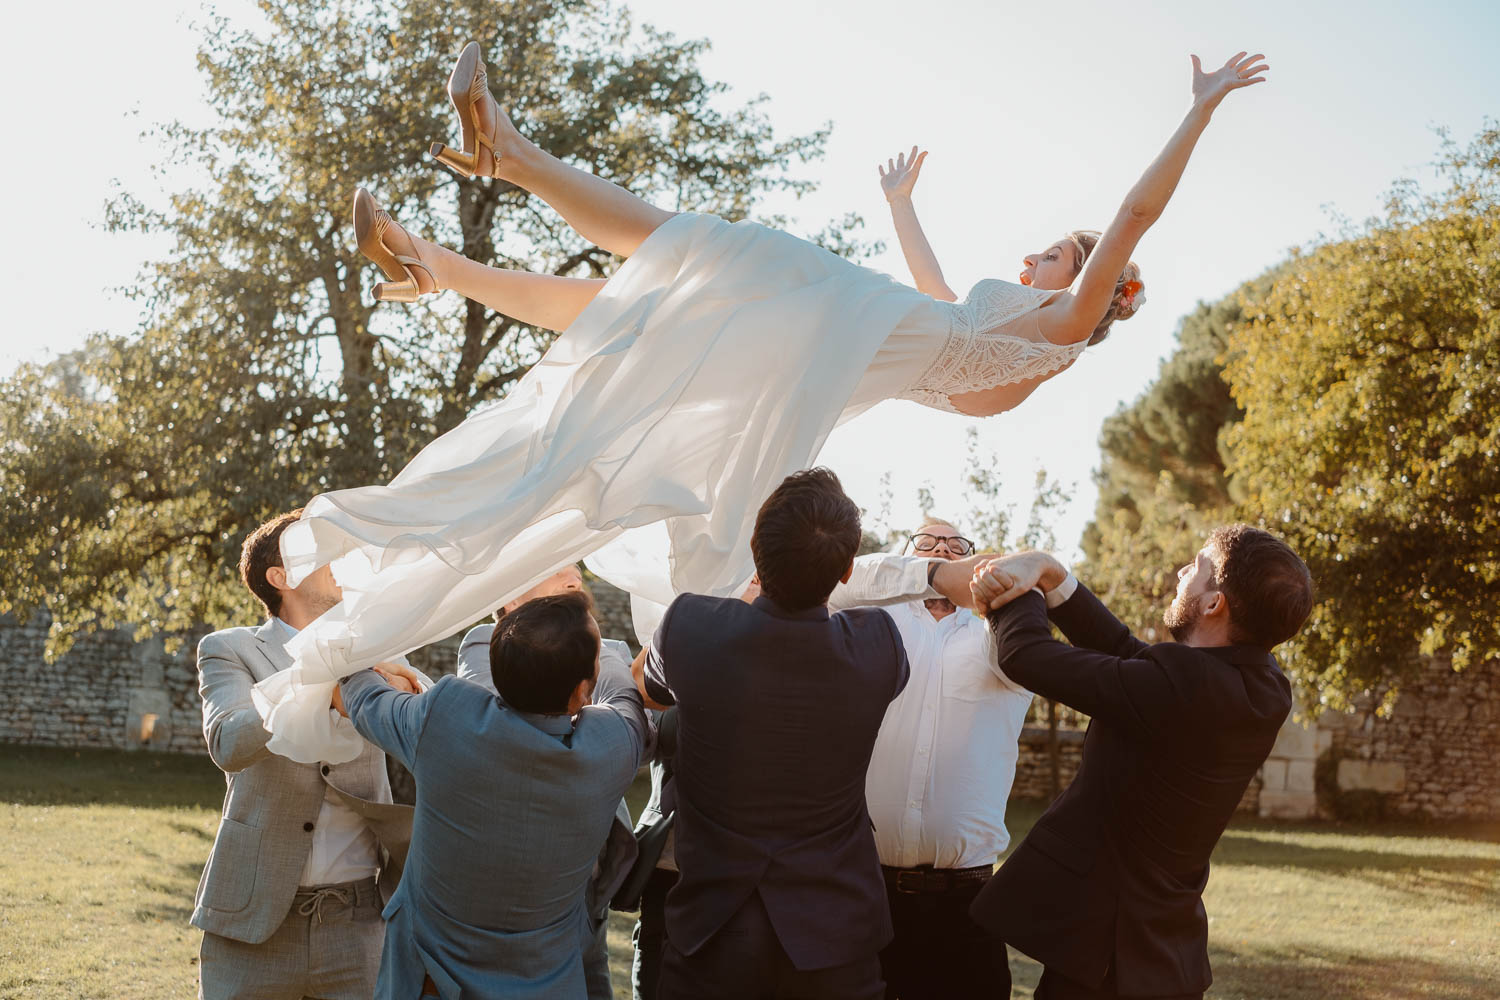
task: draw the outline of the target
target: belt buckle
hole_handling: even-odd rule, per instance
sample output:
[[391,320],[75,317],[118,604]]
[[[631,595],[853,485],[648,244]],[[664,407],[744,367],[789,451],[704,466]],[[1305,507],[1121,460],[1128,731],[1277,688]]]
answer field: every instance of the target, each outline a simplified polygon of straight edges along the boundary
[[[925,884],[931,873],[927,871],[906,869],[896,872],[895,887],[897,892],[901,894],[919,894],[927,890]],[[904,886],[902,881],[910,876],[917,885],[910,888]]]

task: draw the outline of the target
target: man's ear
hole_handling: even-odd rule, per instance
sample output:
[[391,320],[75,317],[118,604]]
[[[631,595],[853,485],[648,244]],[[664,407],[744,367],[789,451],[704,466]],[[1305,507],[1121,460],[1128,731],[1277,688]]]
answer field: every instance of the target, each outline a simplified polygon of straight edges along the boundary
[[852,558],[849,566],[842,576],[840,582],[847,584],[852,577],[854,569],[854,561]]
[[1206,618],[1221,616],[1227,621],[1229,610],[1227,599],[1222,591],[1209,591],[1203,596],[1208,599],[1202,610],[1202,616]]
[[292,589],[288,585],[286,571],[282,566],[272,566],[267,569],[265,575],[265,579],[272,587],[278,591]]

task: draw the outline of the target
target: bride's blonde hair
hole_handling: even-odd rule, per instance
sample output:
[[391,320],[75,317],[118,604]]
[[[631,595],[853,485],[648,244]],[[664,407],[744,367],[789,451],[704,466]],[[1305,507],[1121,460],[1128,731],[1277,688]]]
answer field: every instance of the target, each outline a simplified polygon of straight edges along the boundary
[[[1088,340],[1090,346],[1101,342],[1108,334],[1110,326],[1116,321],[1130,319],[1145,300],[1139,267],[1131,260],[1126,265],[1116,282],[1114,295],[1108,309]],[[1101,236],[1100,231],[1076,230],[1063,237],[1075,247],[1078,268],[1074,276],[1081,271],[1087,258],[1096,246]]]

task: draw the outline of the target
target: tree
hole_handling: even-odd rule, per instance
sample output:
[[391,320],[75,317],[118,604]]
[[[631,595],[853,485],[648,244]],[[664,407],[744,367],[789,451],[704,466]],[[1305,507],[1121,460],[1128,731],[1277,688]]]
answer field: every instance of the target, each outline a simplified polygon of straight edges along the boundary
[[1180,322],[1177,350],[1162,363],[1156,380],[1133,402],[1106,419],[1100,434],[1101,464],[1095,479],[1098,489],[1095,518],[1085,530],[1082,542],[1087,566],[1080,569],[1107,604],[1141,636],[1155,637],[1162,613],[1175,590],[1175,568],[1189,560],[1213,525],[1228,517],[1230,486],[1220,433],[1243,416],[1221,372],[1231,335],[1247,304],[1263,297],[1274,276],[1266,275],[1213,304],[1201,304]]
[[1228,432],[1229,468],[1245,513],[1287,537],[1311,568],[1319,597],[1309,625],[1288,652],[1297,674],[1324,703],[1341,706],[1355,693],[1373,689],[1389,704],[1403,679],[1413,674],[1420,656],[1443,654],[1458,670],[1474,660],[1500,657],[1500,623],[1495,596],[1500,576],[1500,284],[1500,126],[1491,122],[1466,148],[1445,138],[1438,167],[1443,187],[1430,195],[1409,181],[1393,188],[1384,217],[1369,221],[1340,240],[1294,256],[1270,295],[1235,334],[1226,377],[1246,416]]
[[[159,205],[127,193],[107,208],[110,227],[171,234],[175,249],[144,272],[137,290],[147,317],[133,336],[97,336],[84,351],[49,365],[25,367],[0,386],[0,488],[13,500],[0,516],[0,613],[48,609],[54,620],[48,655],[60,655],[80,630],[132,622],[141,636],[245,618],[252,603],[233,577],[241,538],[259,521],[325,490],[387,480],[425,443],[508,390],[540,356],[553,337],[450,295],[413,307],[373,306],[346,221],[352,190],[367,184],[402,222],[486,262],[566,275],[608,275],[618,263],[509,183],[486,179],[458,180],[425,159],[430,140],[451,138],[456,127],[443,87],[453,56],[467,39],[479,39],[490,57],[492,87],[523,130],[545,148],[664,205],[744,218],[766,192],[810,189],[788,171],[822,152],[827,130],[781,139],[754,101],[725,110],[722,85],[704,78],[696,62],[707,44],[633,26],[626,12],[601,0],[473,0],[392,6],[367,0],[290,0],[260,7],[263,24],[243,25],[209,13],[198,58],[218,122],[203,128],[173,122],[158,131],[171,159],[204,179]],[[849,217],[820,234],[840,251],[859,253]]]
[[1285,537],[1311,566],[1318,602],[1301,637],[1277,650],[1313,712],[1373,691],[1387,708],[1422,656],[1446,655],[1456,668],[1500,655],[1500,622],[1493,595],[1500,570],[1500,474],[1494,462],[1500,438],[1492,416],[1500,410],[1500,269],[1500,131],[1491,124],[1464,149],[1445,138],[1439,165],[1442,189],[1427,195],[1412,181],[1395,185],[1384,217],[1345,227],[1338,237],[1300,252],[1219,303],[1201,307],[1182,323],[1179,348],[1141,398],[1109,419],[1102,432],[1099,508],[1083,539],[1090,581],[1128,624],[1150,636],[1174,590],[1173,568],[1187,561],[1212,526],[1237,519],[1257,523]]

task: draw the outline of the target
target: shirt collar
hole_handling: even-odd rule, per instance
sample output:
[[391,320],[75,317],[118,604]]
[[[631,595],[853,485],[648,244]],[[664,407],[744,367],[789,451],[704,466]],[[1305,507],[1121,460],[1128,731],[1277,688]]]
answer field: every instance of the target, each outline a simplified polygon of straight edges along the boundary
[[1261,648],[1250,645],[1238,644],[1214,647],[1198,647],[1201,652],[1207,653],[1235,665],[1262,665],[1279,670],[1279,666],[1273,654]]
[[295,638],[299,634],[299,630],[293,627],[288,623],[277,616],[272,616],[272,622],[274,626],[282,632],[287,639]]
[[560,737],[570,735],[574,730],[573,718],[566,714],[545,714],[524,712],[513,710],[518,717],[539,730],[549,735]]
[[753,600],[752,606],[775,617],[792,620],[805,621],[826,621],[829,617],[829,613],[826,603],[799,611],[788,611],[762,593]]

